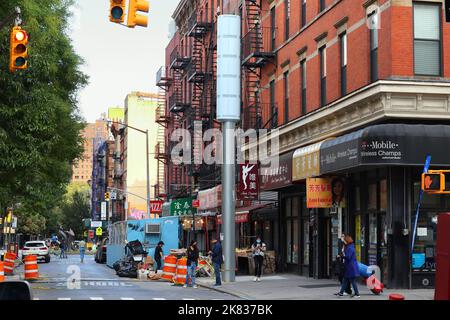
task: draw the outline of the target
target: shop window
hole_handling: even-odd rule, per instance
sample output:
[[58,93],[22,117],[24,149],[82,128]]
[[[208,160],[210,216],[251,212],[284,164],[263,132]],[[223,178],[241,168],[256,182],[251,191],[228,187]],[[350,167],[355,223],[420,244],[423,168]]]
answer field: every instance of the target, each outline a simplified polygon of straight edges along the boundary
[[388,180],[384,179],[380,181],[380,211],[387,211],[387,181]]
[[356,212],[361,210],[361,207],[360,202],[361,204],[360,197],[360,187],[358,186],[357,185],[354,189],[354,203]]
[[[413,272],[416,271],[435,271],[436,267],[436,262],[435,258],[436,254],[435,249],[437,230],[437,214],[434,212],[421,211],[418,222],[413,254],[412,265]],[[414,211],[413,216],[416,215]]]
[[303,223],[303,238],[304,236],[303,243],[303,265],[308,266],[309,264],[309,252],[310,248],[309,239],[309,220],[304,220]]
[[293,220],[293,225],[292,244],[292,263],[297,264],[298,264],[299,260],[298,258],[299,248],[298,246],[299,242],[299,235],[298,220]]
[[286,239],[287,239],[286,243],[287,247],[286,246],[287,258],[287,263],[292,263],[292,236],[291,232],[292,224],[292,220],[287,220],[286,223]]
[[[429,194],[425,193],[422,198],[421,205],[422,208],[433,208],[437,209],[441,208],[441,196],[437,195]],[[421,182],[417,181],[415,182],[414,183],[414,208],[418,207],[417,206],[418,199],[420,190],[421,190]]]
[[300,201],[299,197],[295,197],[293,198],[292,199],[292,209],[291,213],[292,217],[297,217],[299,215],[300,207],[299,208]]
[[285,201],[285,209],[286,217],[291,217],[291,200],[293,199],[289,198],[286,198]]
[[376,183],[371,183],[373,184],[369,184],[368,189],[368,209],[371,210],[376,210],[377,208],[377,187]]

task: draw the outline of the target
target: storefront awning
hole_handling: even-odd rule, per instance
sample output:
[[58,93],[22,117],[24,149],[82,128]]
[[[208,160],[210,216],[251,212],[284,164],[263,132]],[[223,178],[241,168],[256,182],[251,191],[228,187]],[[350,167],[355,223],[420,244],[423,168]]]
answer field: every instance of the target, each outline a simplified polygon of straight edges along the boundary
[[307,178],[318,176],[320,175],[320,147],[324,141],[322,141],[317,143],[304,147],[298,149],[294,152],[293,156],[292,181],[298,181],[303,180]]
[[266,206],[270,205],[266,203],[262,204],[255,204],[250,206],[244,207],[236,208],[236,214],[246,213],[250,213],[251,211],[266,207]]
[[424,164],[427,154],[431,154],[431,160],[432,166],[450,166],[448,147],[450,144],[450,126],[444,125],[423,125],[419,124],[415,125],[403,124],[382,124],[368,127],[332,140],[324,141],[320,148],[320,173],[325,174],[365,165],[410,165],[419,166]]

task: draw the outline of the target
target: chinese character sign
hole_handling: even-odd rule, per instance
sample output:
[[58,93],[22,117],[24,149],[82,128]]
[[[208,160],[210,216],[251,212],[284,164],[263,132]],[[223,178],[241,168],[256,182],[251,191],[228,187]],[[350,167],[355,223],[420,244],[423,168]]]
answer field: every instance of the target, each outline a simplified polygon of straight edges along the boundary
[[258,199],[259,185],[258,173],[259,169],[257,164],[253,164],[248,162],[240,165],[240,169],[239,171],[240,175],[239,184],[239,192],[238,197],[242,200],[253,200]]
[[172,200],[171,205],[171,215],[175,216],[179,216],[190,215],[197,213],[197,209],[192,207],[192,204],[193,198],[191,197],[187,198],[183,198],[177,199]]
[[333,204],[333,199],[331,182],[332,178],[308,178],[306,187],[307,199],[307,208],[331,208]]

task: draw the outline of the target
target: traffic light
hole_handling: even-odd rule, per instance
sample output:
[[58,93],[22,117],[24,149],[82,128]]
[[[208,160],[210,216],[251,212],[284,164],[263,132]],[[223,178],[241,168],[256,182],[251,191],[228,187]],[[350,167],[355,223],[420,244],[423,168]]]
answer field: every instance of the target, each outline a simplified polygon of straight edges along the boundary
[[109,17],[111,22],[117,23],[121,23],[124,21],[124,17],[125,5],[126,0],[110,0],[110,15]]
[[109,201],[110,199],[110,194],[111,193],[107,192],[105,194],[105,201]]
[[422,190],[433,193],[434,192],[443,192],[445,189],[445,175],[442,173],[423,173],[422,176]]
[[11,72],[21,69],[26,69],[28,66],[28,60],[27,62],[28,54],[28,49],[27,47],[29,39],[27,32],[19,27],[17,26],[12,29],[10,36],[10,66],[9,68]]
[[148,19],[147,17],[137,13],[139,12],[139,11],[148,13],[149,9],[149,2],[146,0],[130,0],[129,4],[127,22],[128,27],[133,28],[137,25],[140,26],[147,27],[148,25]]

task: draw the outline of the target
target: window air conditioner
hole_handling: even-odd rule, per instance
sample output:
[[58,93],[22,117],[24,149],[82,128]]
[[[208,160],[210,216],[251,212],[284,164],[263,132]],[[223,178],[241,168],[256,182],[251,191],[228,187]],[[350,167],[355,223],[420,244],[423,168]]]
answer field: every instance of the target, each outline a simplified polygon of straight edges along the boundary
[[160,224],[155,224],[147,223],[145,229],[145,233],[150,234],[159,234],[160,232]]

